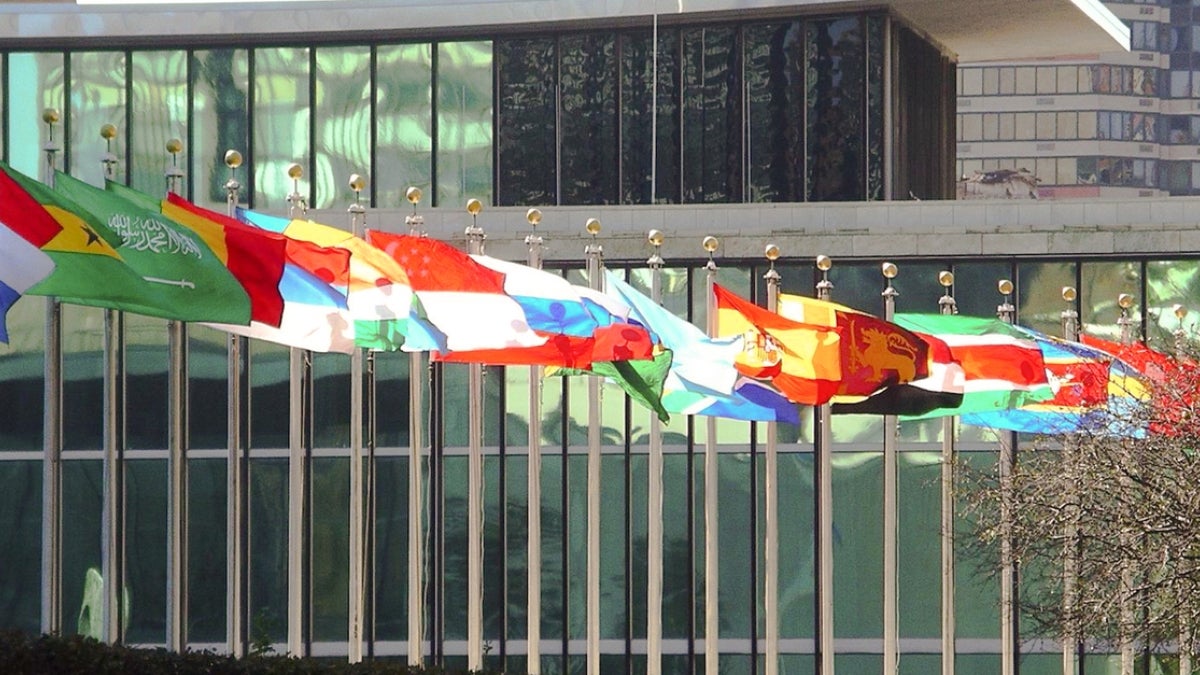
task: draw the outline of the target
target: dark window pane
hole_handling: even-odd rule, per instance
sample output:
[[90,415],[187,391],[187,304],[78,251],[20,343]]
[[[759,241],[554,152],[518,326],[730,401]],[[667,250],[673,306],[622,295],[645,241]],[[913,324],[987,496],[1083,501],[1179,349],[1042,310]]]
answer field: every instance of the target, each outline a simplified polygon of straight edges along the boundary
[[748,96],[749,162],[750,201],[783,202],[804,201],[804,34],[801,21],[787,23],[750,26],[746,28],[746,84]]
[[168,400],[168,375],[167,322],[161,319],[151,318],[127,312],[123,317],[125,341],[125,415],[126,449],[163,449],[167,447],[169,407]]
[[683,49],[683,202],[734,202],[742,200],[742,169],[741,80],[739,73],[739,35],[736,28],[710,27],[685,30],[682,35]]
[[[408,537],[409,515],[408,511],[409,487],[408,459],[404,457],[381,457],[376,460],[375,481],[375,536],[374,583],[375,639],[380,640],[407,640],[408,620]],[[424,614],[428,617],[428,605]]]
[[867,19],[867,126],[867,199],[878,200],[885,198],[884,173],[884,147],[885,141],[884,116],[884,32],[886,21],[883,16],[874,16]]
[[221,459],[194,459],[188,461],[188,569],[187,634],[189,642],[224,642],[226,627],[226,570],[227,566],[226,507],[228,477],[226,461]]
[[561,43],[561,167],[562,204],[608,204],[617,202],[617,61],[615,55],[615,37],[610,33],[563,36]]
[[9,344],[0,344],[0,409],[7,412],[0,417],[0,450],[42,450],[43,414],[44,325],[46,300],[40,297],[24,296],[8,311],[6,319],[9,336]]
[[126,626],[125,640],[132,643],[166,644],[167,503],[167,462],[163,460],[134,460],[125,462],[124,482],[125,490],[124,518],[125,538],[125,592],[129,609]]
[[349,562],[348,551],[349,529],[349,459],[318,457],[311,460],[312,499],[311,520],[312,541],[311,564],[313,640],[322,641],[344,641],[348,639],[348,622]]
[[314,448],[348,448],[350,443],[350,357],[342,354],[312,354],[313,383],[313,405],[311,420]]
[[72,460],[62,462],[62,600],[63,632],[68,635],[77,633],[102,639],[101,515],[102,465],[101,460]]
[[62,309],[63,357],[63,449],[101,449],[103,434],[103,397],[102,387],[103,357],[104,310],[95,308],[70,305],[64,305]]
[[289,448],[289,352],[287,348],[255,340],[250,342],[250,445],[254,448]]
[[189,447],[196,449],[220,449],[227,448],[228,413],[227,409],[228,393],[228,333],[196,324],[189,324],[188,329],[188,386],[189,408],[188,418],[189,436]]
[[42,465],[42,461],[0,461],[0,569],[5,570],[0,576],[0,625],[33,633],[39,632],[40,625]]
[[499,41],[494,44],[498,82],[498,164],[496,186],[497,202],[501,205],[557,204],[556,132],[557,47],[553,38],[536,39]]
[[865,49],[860,19],[856,17],[811,22],[807,26],[807,65],[808,201],[842,201],[864,199],[864,182],[863,133],[862,125],[865,71]]
[[250,506],[249,543],[249,637],[252,642],[282,642],[286,640],[287,632],[288,544],[288,510],[289,506],[288,459],[251,459],[249,489]]

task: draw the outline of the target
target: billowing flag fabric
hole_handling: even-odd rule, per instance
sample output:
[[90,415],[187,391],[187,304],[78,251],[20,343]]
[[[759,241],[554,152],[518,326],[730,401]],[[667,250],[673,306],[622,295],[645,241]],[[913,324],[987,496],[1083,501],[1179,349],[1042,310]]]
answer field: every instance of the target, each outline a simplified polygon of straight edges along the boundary
[[860,414],[912,416],[925,415],[938,411],[944,415],[954,414],[961,405],[964,398],[966,379],[962,366],[955,361],[949,345],[939,338],[925,333],[914,332],[928,346],[928,376],[903,384],[892,385],[859,402],[851,403],[839,403],[835,401],[832,407],[832,414]]
[[367,242],[388,254],[405,271],[427,319],[445,338],[445,351],[501,350],[511,347],[532,347],[545,344],[548,338],[531,328],[519,303],[505,293],[503,273],[485,267],[451,245],[435,239],[367,230]]
[[1108,407],[1110,383],[1110,367],[1117,362],[1117,386],[1124,386],[1122,365],[1110,354],[1082,344],[1048,336],[1032,330],[1016,327],[1036,343],[1042,354],[1053,395],[1048,398],[1009,409],[965,414],[961,419],[964,424],[1038,434],[1063,434],[1088,430],[1099,431],[1108,427]]
[[827,402],[838,392],[841,373],[838,329],[829,327],[796,322],[744,300],[715,284],[718,336],[742,336],[743,349],[734,364],[738,371],[750,378],[769,381],[794,403],[817,405]]
[[673,352],[673,359],[662,387],[661,404],[666,412],[711,416],[746,421],[774,421],[798,424],[798,407],[769,385],[739,376],[733,362],[741,350],[741,338],[709,338],[700,329],[669,311],[627,283],[611,271],[606,270],[606,295],[618,299],[631,310],[629,318],[645,327],[659,344]]
[[180,307],[171,286],[149,282],[127,264],[115,247],[121,244],[121,238],[80,206],[56,193],[47,186],[0,164],[0,219],[29,241],[38,245],[55,263],[54,272],[28,290],[28,294],[58,297],[68,303],[123,310],[169,319],[186,319],[187,307]]
[[[937,338],[948,346],[952,361],[962,368],[962,396],[957,407],[941,407],[914,415],[904,415],[904,419],[923,419],[963,413],[1003,410],[1046,399],[1052,395],[1041,350],[1033,340],[1019,329],[997,319],[954,315],[901,313],[894,316],[894,322],[909,330]],[[839,412],[855,412],[872,404],[868,398],[864,403],[841,407]],[[952,369],[942,370],[943,376],[956,377]],[[929,383],[929,390],[936,390],[939,386],[936,379]]]
[[35,284],[48,276],[54,269],[54,263],[49,256],[0,221],[0,342],[7,343],[9,339],[5,319],[6,313],[22,294]]
[[[357,347],[378,350],[394,350],[402,347],[411,351],[423,351],[440,345],[439,337],[418,327],[420,320],[412,289],[404,269],[387,255],[346,230],[305,220],[291,220],[281,225],[282,219],[246,211],[239,211],[239,216],[250,223],[317,246],[346,249],[350,254],[346,294],[351,323],[345,330],[350,330]],[[426,337],[434,342],[424,344]]]
[[159,200],[134,189],[110,180],[106,182],[106,190],[148,211],[161,213],[165,218],[190,230],[202,239],[243,288],[251,302],[251,321],[278,327],[282,317],[283,301],[279,291],[279,284],[283,273],[285,244],[283,237],[253,228],[228,217],[194,206],[176,194],[170,194],[167,200]]
[[188,321],[205,321],[246,324],[250,321],[250,301],[246,292],[210,248],[197,234],[153,212],[143,209],[124,199],[59,172],[56,176],[54,191],[90,213],[121,237],[122,242],[118,250],[122,258],[148,282],[162,287],[163,295],[169,297],[177,319]]
[[592,337],[598,324],[570,283],[560,275],[483,255],[471,255],[471,259],[487,268],[504,274],[504,291],[523,308],[529,326],[538,331],[580,337]]
[[1080,342],[1113,355],[1131,366],[1151,381],[1157,383],[1163,383],[1167,381],[1170,374],[1175,367],[1175,362],[1170,356],[1146,346],[1139,342],[1124,344],[1107,340],[1082,333],[1080,337]]
[[926,343],[913,333],[895,324],[838,304],[797,295],[780,294],[778,309],[780,315],[797,322],[838,328],[840,336],[839,348],[841,377],[838,387],[838,396],[867,396],[883,388],[912,381],[928,375],[928,356]]
[[214,211],[199,207],[171,193],[162,208],[166,214],[185,224],[194,219],[208,220],[230,229],[244,228],[253,235],[276,238],[283,243],[285,260],[277,288],[283,304],[279,326],[274,326],[264,322],[252,321],[250,325],[208,324],[212,327],[239,335],[312,351],[350,353],[356,348],[355,323],[349,312],[346,295],[349,281],[350,252],[345,249],[321,246],[249,225]]
[[591,363],[588,368],[564,368],[552,367],[547,369],[547,374],[565,376],[593,374],[605,377],[619,386],[628,394],[633,401],[653,412],[663,422],[669,421],[669,414],[662,402],[664,384],[670,371],[673,355],[670,350],[664,349],[650,359],[618,361],[598,361]]

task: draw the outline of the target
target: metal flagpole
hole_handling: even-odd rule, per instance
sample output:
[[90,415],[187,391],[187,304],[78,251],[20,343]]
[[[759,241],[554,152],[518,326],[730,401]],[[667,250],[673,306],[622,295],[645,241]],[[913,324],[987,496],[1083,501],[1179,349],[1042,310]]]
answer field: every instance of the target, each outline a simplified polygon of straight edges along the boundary
[[[188,484],[187,461],[188,442],[187,427],[187,328],[185,322],[172,320],[167,322],[169,355],[168,378],[169,433],[168,446],[168,517],[167,640],[167,650],[181,651],[186,647],[187,560],[188,549],[187,526],[187,492]],[[178,194],[183,173],[178,164],[178,156],[182,149],[182,141],[172,138],[165,145],[171,157],[171,165],[165,170],[166,192]]]
[[[719,510],[718,506],[719,490],[716,432],[716,417],[706,416],[706,428],[704,474],[705,540],[705,675],[718,675],[719,657],[718,643],[719,637],[719,535]],[[707,235],[701,243],[709,257],[706,267],[706,303],[707,335],[715,336],[717,328],[717,310],[715,300],[715,291],[717,268],[713,255],[719,246],[719,239]]]
[[[41,617],[40,628],[43,633],[60,633],[62,629],[62,598],[61,513],[62,481],[61,462],[62,440],[62,347],[61,343],[62,305],[55,297],[46,297],[45,302],[43,409],[43,487],[41,599]],[[54,140],[54,126],[59,120],[59,111],[47,107],[41,116],[48,129],[48,139],[43,148],[46,155],[47,184],[53,186],[56,167],[56,155],[59,149]]]
[[[1064,506],[1066,514],[1063,573],[1063,614],[1065,622],[1062,645],[1062,675],[1074,675],[1077,665],[1076,597],[1077,575],[1077,526],[1075,522],[1078,512],[1077,496],[1072,476],[1076,460],[1077,449],[1075,440],[1069,437],[1063,440],[1063,469],[1066,473],[1067,492]],[[1065,286],[1062,290],[1062,299],[1068,304],[1061,314],[1063,338],[1074,342],[1078,337],[1078,314],[1074,307],[1077,294],[1075,287]]]
[[[244,500],[246,493],[246,464],[243,454],[244,445],[242,441],[243,417],[242,413],[245,397],[243,377],[248,351],[248,339],[230,333],[227,343],[227,515],[226,534],[227,564],[226,572],[227,592],[226,598],[227,608],[227,649],[235,658],[244,655],[247,638],[245,620],[245,539]],[[230,176],[224,186],[227,194],[226,204],[227,216],[235,218],[239,198],[240,184],[236,178],[236,169],[242,165],[242,154],[235,150],[228,150],[223,159],[230,171]]]
[[[883,419],[884,431],[883,543],[883,675],[897,675],[898,668],[897,555],[897,419],[895,415],[885,415]],[[898,272],[896,265],[885,261],[880,268],[885,280],[885,288],[882,294],[884,302],[884,319],[890,322],[894,317],[895,299],[899,294],[893,285],[893,280]]]
[[[305,515],[307,452],[307,440],[305,432],[306,391],[311,355],[305,350],[292,347],[289,352],[289,467],[288,572],[287,639],[287,653],[292,656],[304,656],[304,573],[306,541],[305,536]],[[301,164],[293,163],[287,169],[287,175],[292,181],[292,191],[287,197],[289,218],[294,219],[305,216],[307,209],[306,199],[299,191],[299,180],[303,175]]]
[[[1135,653],[1132,632],[1135,619],[1135,608],[1133,598],[1135,580],[1133,566],[1127,559],[1122,563],[1121,576],[1120,622],[1121,648],[1121,675],[1134,675]],[[1120,312],[1117,322],[1119,330],[1120,345],[1129,345],[1131,340],[1131,321],[1129,311],[1133,304],[1133,296],[1121,292],[1118,297],[1118,305]],[[1122,527],[1120,539],[1124,555],[1128,555],[1129,548],[1135,545],[1132,536],[1126,529]],[[1123,471],[1120,478],[1121,487],[1126,493],[1133,488],[1132,479]],[[1132,465],[1137,465],[1137,457],[1128,457]]]
[[[121,384],[122,362],[121,335],[123,331],[122,316],[118,310],[105,309],[103,340],[103,417],[104,423],[103,446],[102,543],[102,627],[103,641],[118,644],[122,639],[119,597],[123,579],[121,552],[123,541],[121,508],[123,503],[121,418],[123,406]],[[106,180],[114,180],[117,157],[111,150],[111,142],[118,132],[114,124],[103,124],[99,133],[106,143],[106,151],[101,159]]]
[[[349,606],[348,627],[349,635],[348,662],[357,663],[362,660],[366,559],[364,547],[363,486],[363,350],[356,347],[350,355],[350,448],[349,487],[350,495],[348,533],[349,558],[348,597]],[[359,237],[365,227],[366,213],[360,199],[367,182],[356,172],[349,177],[349,186],[355,194],[355,200],[348,208],[351,232],[354,237]]]
[[[779,610],[778,606],[779,540],[777,424],[773,419],[766,424],[765,486],[764,581],[765,647],[765,675],[779,675]],[[778,312],[778,297],[781,278],[774,265],[780,254],[780,248],[774,244],[767,244],[764,254],[769,262],[769,268],[765,275],[767,308],[773,312]]]
[[[423,406],[424,364],[421,352],[411,352],[409,356],[409,413],[409,506],[408,595],[408,665],[419,667],[423,665],[424,609],[424,531],[422,433],[424,421]],[[416,208],[422,197],[421,189],[410,186],[406,191],[406,199],[413,205],[413,213],[405,218],[411,236],[421,237],[425,236],[423,216],[417,214]]]
[[[662,675],[662,625],[663,535],[663,466],[662,423],[653,412],[650,417],[648,460],[647,535],[647,675]],[[660,231],[652,228],[648,234],[648,241],[653,247],[653,253],[647,262],[651,272],[651,297],[655,304],[662,304],[662,269],[664,262],[659,253],[666,236]]]
[[[588,391],[587,518],[586,567],[586,658],[588,675],[600,675],[600,523],[601,439],[601,384],[599,376],[589,375],[587,379]],[[586,221],[585,230],[592,238],[585,250],[587,274],[590,288],[597,290],[604,289],[601,274],[603,248],[595,240],[601,229],[600,220],[592,218]]]
[[[468,485],[468,599],[467,624],[468,642],[467,646],[468,670],[483,670],[483,571],[482,551],[484,519],[483,507],[482,452],[483,422],[483,367],[477,363],[470,363],[468,367],[468,428],[469,450]],[[482,228],[477,225],[477,216],[482,210],[482,203],[476,199],[469,199],[466,209],[472,218],[472,224],[466,228],[468,252],[474,255],[482,254],[485,235]]]
[[[817,608],[816,625],[819,675],[830,675],[834,673],[833,575],[832,478],[831,406],[827,403],[818,407],[818,429],[816,447],[816,516],[818,521],[816,547],[817,551],[817,580],[815,593]],[[815,261],[822,278],[816,285],[816,298],[830,302],[833,286],[828,276],[833,261],[827,256],[818,254]]]
[[[1015,432],[1000,432],[999,438],[1000,513],[1001,535],[1001,675],[1015,675],[1017,654],[1017,618],[1015,605],[1016,571],[1012,551],[1012,471],[1014,467]],[[1015,306],[1010,302],[1014,287],[1010,280],[1005,279],[998,282],[998,289],[1004,300],[997,308],[997,317],[1004,322],[1012,325],[1015,319]]]
[[[542,366],[531,366],[529,372],[528,460],[527,471],[527,512],[528,516],[527,539],[527,672],[531,675],[540,675],[541,575],[542,562],[541,549],[541,446],[542,440],[541,424]],[[543,216],[539,209],[532,208],[527,211],[526,219],[533,230],[525,239],[528,249],[528,265],[537,270],[542,268],[543,238],[535,231]]]
[[[1177,650],[1179,665],[1178,671],[1179,675],[1191,675],[1193,671],[1193,661],[1192,657],[1194,644],[1193,635],[1189,620],[1185,618],[1180,620],[1178,641],[1179,645]],[[1177,328],[1173,333],[1174,343],[1174,356],[1177,362],[1182,362],[1186,355],[1187,340],[1184,325],[1184,320],[1189,310],[1180,303],[1173,306],[1173,312],[1178,321]],[[1186,596],[1176,598],[1179,604],[1185,607],[1192,601]]]
[[[955,675],[955,643],[956,639],[955,606],[954,524],[955,520],[954,486],[955,482],[955,416],[944,416],[942,423],[941,492],[941,594],[942,675]],[[951,315],[958,313],[953,293],[954,275],[949,271],[941,271],[937,279],[946,291],[939,301],[940,314]]]

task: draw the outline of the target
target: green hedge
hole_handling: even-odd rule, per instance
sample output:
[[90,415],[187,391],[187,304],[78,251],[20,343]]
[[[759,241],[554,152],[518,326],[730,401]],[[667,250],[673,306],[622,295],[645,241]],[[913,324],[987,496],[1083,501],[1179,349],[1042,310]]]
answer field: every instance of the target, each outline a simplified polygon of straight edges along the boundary
[[165,673],[180,675],[228,674],[233,675],[372,675],[395,674],[420,675],[450,675],[467,671],[436,668],[411,668],[400,662],[376,661],[351,664],[330,659],[301,659],[278,656],[250,656],[239,659],[207,652],[174,653],[163,649],[142,649],[101,643],[93,639],[76,635],[67,637],[44,635],[36,637],[17,631],[0,632],[0,672],[9,675],[83,674],[92,675],[159,675]]

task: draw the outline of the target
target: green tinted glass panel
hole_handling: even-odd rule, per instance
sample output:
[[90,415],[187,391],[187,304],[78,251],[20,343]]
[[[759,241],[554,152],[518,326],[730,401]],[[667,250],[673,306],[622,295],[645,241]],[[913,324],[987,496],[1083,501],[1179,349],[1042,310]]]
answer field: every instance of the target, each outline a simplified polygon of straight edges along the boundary
[[348,634],[349,515],[349,458],[316,457],[311,460],[312,538],[311,566],[313,639],[323,641],[346,641]]
[[125,312],[123,316],[125,340],[125,423],[126,445],[127,449],[166,449],[168,441],[169,419],[167,321]]
[[[45,168],[46,160],[43,149],[52,137],[55,144],[61,149],[64,136],[62,121],[65,117],[64,68],[64,55],[58,52],[42,52],[32,53],[16,52],[8,54],[8,92],[22,92],[6,101],[8,137],[10,141],[8,160],[11,165],[26,174],[45,180],[47,176]],[[52,130],[42,119],[44,109],[58,110],[60,114],[60,122]],[[23,142],[12,143],[12,139],[22,139]],[[57,160],[62,168],[60,155]]]
[[756,579],[751,575],[754,565],[755,529],[752,525],[756,500],[751,490],[751,473],[754,469],[750,454],[733,454],[721,454],[718,459],[719,496],[718,501],[718,547],[720,638],[750,639],[753,623],[751,619]]
[[[981,638],[998,639],[1000,635],[999,599],[1000,585],[999,580],[984,572],[995,561],[974,546],[965,545],[971,538],[970,523],[966,518],[968,497],[961,493],[957,500],[956,535],[965,544],[955,548],[955,621],[956,635],[960,638]],[[960,452],[958,456],[960,464],[959,474],[967,471],[982,472],[986,475],[995,475],[997,470],[998,450],[993,451]],[[961,479],[958,484],[963,487],[969,483]]]
[[493,77],[492,68],[493,50],[491,41],[474,42],[451,42],[438,44],[437,91],[438,128],[437,135],[437,204],[451,206],[464,203],[469,198],[477,198],[486,204],[493,201],[492,169],[493,165]]
[[98,460],[71,460],[62,462],[62,568],[61,609],[64,634],[81,634],[100,639],[101,635],[101,562],[102,462]]
[[[1176,332],[1182,328],[1188,341],[1194,341],[1196,333],[1196,323],[1200,318],[1200,303],[1196,302],[1200,295],[1200,260],[1155,260],[1147,263],[1145,304],[1147,316],[1146,333],[1153,347],[1174,353]],[[1182,320],[1176,315],[1175,308],[1177,304],[1188,310]]]
[[374,186],[377,205],[381,207],[406,207],[405,192],[410,185],[421,188],[429,200],[434,196],[431,191],[433,138],[432,117],[432,45],[428,43],[401,45],[385,45],[377,48],[376,113],[376,173],[379,178]]
[[[70,87],[70,124],[67,153],[69,174],[95,185],[103,185],[105,174],[102,162],[108,152],[113,153],[113,159],[121,158],[129,138],[126,117],[126,57],[123,52],[110,51],[106,52],[77,52],[70,55],[71,78]],[[100,135],[101,126],[112,123],[117,129],[117,137],[108,145]],[[113,178],[119,182],[124,182],[127,168],[124,161],[113,163]]]
[[42,479],[42,461],[2,461],[0,465],[0,569],[5,570],[0,576],[0,625],[34,634],[40,632],[40,623]]
[[971,261],[953,265],[954,289],[957,308],[959,313],[966,316],[989,317],[997,315],[997,307],[1004,301],[1004,297],[998,293],[998,282],[1005,279],[1014,281],[1012,266],[1008,263]]
[[447,640],[465,640],[467,635],[468,573],[467,559],[468,533],[468,458],[462,455],[444,457],[444,472],[445,520],[443,533],[445,558],[443,562],[444,576],[443,596],[445,604],[444,633]]
[[287,630],[288,545],[288,513],[289,501],[288,460],[284,458],[250,459],[249,501],[250,505],[248,538],[252,545],[249,554],[249,599],[247,608],[250,618],[248,631],[251,641],[279,643],[286,640]]
[[317,448],[348,448],[350,444],[351,386],[351,356],[342,354],[312,354],[313,382],[313,407],[311,424],[313,431],[313,446]]
[[488,455],[483,458],[483,551],[483,638],[494,643],[504,638],[503,622],[506,616],[507,602],[505,591],[507,571],[505,563],[505,543],[502,537],[502,527],[500,505],[503,501],[505,486],[500,483],[501,458],[495,455]]
[[129,614],[127,618],[126,639],[132,643],[166,644],[167,534],[167,462],[163,460],[127,460],[125,464],[124,481],[125,496],[124,509],[124,576],[129,605]]
[[196,449],[223,449],[228,447],[227,429],[228,425],[228,333],[196,324],[189,324],[188,329],[188,387],[189,407],[188,411],[189,447]]
[[[187,72],[188,56],[186,51],[132,51],[130,66],[130,127],[128,137],[131,156],[129,170],[130,186],[156,197],[166,190],[165,173],[167,168],[174,165],[181,169],[188,165],[190,154],[187,142],[183,143],[183,151],[173,158],[165,149],[168,139],[186,140],[189,117]],[[175,191],[187,196],[186,186],[181,181]]]
[[834,626],[837,637],[854,638],[877,638],[882,635],[882,516],[883,510],[882,491],[883,461],[880,453],[839,453],[834,455],[832,471],[833,519]]
[[[349,186],[349,175],[357,173],[367,178],[367,188],[362,195],[363,200],[369,202],[373,187],[370,150],[370,48],[365,46],[317,48],[315,54],[313,117],[315,167],[313,179],[315,193],[314,206],[318,208],[343,208],[354,201],[354,193]],[[389,172],[381,172],[391,186],[398,177]],[[386,79],[379,83],[381,87],[386,86]],[[393,73],[381,67],[381,72]]]
[[1063,299],[1061,293],[1064,286],[1076,286],[1074,263],[1062,262],[1023,262],[1018,265],[1017,299],[1013,302],[1017,307],[1017,323],[1051,335],[1062,336],[1062,312],[1067,308],[1067,304]]
[[[1081,331],[1116,341],[1121,339],[1118,321],[1122,313],[1117,301],[1122,293],[1130,295],[1134,303],[1130,310],[1129,316],[1134,319],[1140,316],[1141,297],[1141,263],[1136,261],[1124,261],[1108,262],[1080,262],[1081,285],[1079,290]],[[1135,323],[1130,333],[1130,339],[1138,338],[1139,326]]]
[[561,639],[564,635],[565,610],[564,529],[564,494],[563,457],[561,453],[542,457],[542,533],[541,598],[542,620],[540,628],[543,639]]
[[62,310],[63,350],[63,449],[101,449],[103,436],[103,398],[102,375],[104,367],[103,350],[104,310],[88,307],[64,305]]
[[[190,148],[184,147],[191,161],[190,177],[194,187],[192,198],[195,203],[224,213],[227,193],[225,186],[231,174],[224,161],[227,150],[236,150],[249,162],[249,138],[248,93],[250,89],[248,52],[243,49],[212,49],[192,52],[192,99]],[[250,196],[249,186],[244,184],[251,175],[244,166],[236,174],[241,185],[239,201],[248,203]]]
[[[413,355],[394,352],[382,352],[373,354],[377,405],[376,429],[378,447],[409,447],[409,436],[410,384],[408,379]],[[429,437],[428,425],[432,408],[430,401],[428,358],[423,355],[416,355],[418,359],[417,373],[422,380],[421,401],[421,436],[427,446]]]
[[289,391],[289,349],[270,343],[255,340],[250,342],[250,371],[249,375],[250,399],[250,448],[289,448],[289,418],[290,414]]
[[407,640],[408,618],[408,530],[410,519],[409,506],[409,463],[407,457],[381,457],[376,460],[375,477],[375,509],[376,517],[374,525],[375,545],[374,575],[375,639],[392,641]]
[[525,455],[509,455],[502,459],[505,467],[504,500],[504,514],[506,521],[503,561],[506,578],[505,618],[505,639],[523,639],[527,637],[528,579],[528,460]]
[[[279,214],[286,213],[288,207],[287,196],[295,190],[308,199],[311,177],[307,173],[307,162],[311,152],[309,137],[310,129],[309,48],[258,48],[253,52],[254,60],[253,104],[254,190],[253,207],[257,210]],[[306,174],[295,185],[288,175],[288,168],[294,162],[306,167]]]
[[897,456],[897,520],[899,524],[897,556],[897,589],[899,609],[899,635],[904,638],[936,638],[940,636],[941,528],[941,514],[940,453],[924,452],[899,452]]
[[601,477],[589,477],[589,483],[600,486],[600,585],[600,635],[602,639],[623,639],[628,629],[629,619],[626,604],[629,582],[626,569],[627,545],[624,528],[628,518],[628,508],[625,493],[627,480],[626,471],[626,456],[619,454],[612,454],[601,457]]
[[226,518],[228,474],[226,461],[222,459],[191,459],[188,463],[188,535],[187,606],[188,610],[187,635],[190,643],[223,642],[226,638],[226,611],[227,527]]

